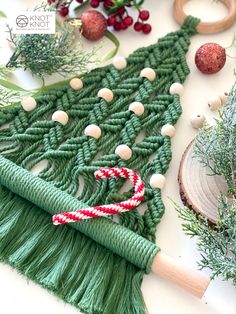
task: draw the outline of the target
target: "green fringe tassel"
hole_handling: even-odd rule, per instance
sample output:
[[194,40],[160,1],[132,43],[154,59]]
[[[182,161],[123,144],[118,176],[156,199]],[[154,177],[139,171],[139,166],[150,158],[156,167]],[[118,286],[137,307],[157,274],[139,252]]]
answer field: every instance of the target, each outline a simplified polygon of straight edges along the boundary
[[67,226],[56,228],[51,224],[51,216],[28,201],[14,194],[4,187],[0,187],[0,260],[11,265],[31,279],[54,293],[67,302],[75,306],[85,313],[90,314],[145,314],[146,310],[140,287],[144,272],[125,260],[104,248],[79,232]]

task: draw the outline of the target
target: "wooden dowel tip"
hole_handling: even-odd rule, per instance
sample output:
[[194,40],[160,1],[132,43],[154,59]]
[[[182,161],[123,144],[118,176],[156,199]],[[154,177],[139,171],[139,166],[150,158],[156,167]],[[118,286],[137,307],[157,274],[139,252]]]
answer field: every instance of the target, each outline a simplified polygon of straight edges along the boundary
[[198,298],[202,298],[210,283],[210,279],[205,276],[199,272],[191,270],[190,268],[171,257],[160,251],[155,257],[151,268],[152,272],[161,277],[170,280],[179,286]]

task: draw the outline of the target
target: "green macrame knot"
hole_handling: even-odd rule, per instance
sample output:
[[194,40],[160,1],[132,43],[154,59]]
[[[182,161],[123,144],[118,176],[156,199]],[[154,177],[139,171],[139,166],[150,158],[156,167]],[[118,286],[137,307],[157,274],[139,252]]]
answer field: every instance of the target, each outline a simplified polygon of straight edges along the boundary
[[184,22],[181,27],[184,31],[190,35],[193,35],[197,33],[196,28],[199,23],[200,23],[200,19],[195,17],[193,17],[189,15],[190,16],[187,16]]

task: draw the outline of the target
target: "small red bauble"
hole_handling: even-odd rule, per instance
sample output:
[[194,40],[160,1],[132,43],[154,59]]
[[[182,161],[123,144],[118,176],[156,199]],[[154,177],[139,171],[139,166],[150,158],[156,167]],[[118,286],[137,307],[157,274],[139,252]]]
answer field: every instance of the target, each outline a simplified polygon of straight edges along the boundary
[[94,10],[90,10],[85,12],[81,15],[82,29],[82,33],[85,38],[89,40],[94,41],[101,39],[105,34],[107,30],[107,23],[105,17],[99,12]]
[[222,69],[226,61],[226,53],[224,48],[216,43],[207,43],[203,45],[197,50],[197,51],[195,55],[195,63],[197,67],[202,73],[207,74],[212,74],[216,73]]

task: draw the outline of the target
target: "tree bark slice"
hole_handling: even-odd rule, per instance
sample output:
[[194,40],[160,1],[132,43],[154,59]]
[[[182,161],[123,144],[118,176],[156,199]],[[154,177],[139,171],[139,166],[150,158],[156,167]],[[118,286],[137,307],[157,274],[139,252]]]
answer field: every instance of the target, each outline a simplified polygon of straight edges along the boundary
[[192,141],[186,149],[182,157],[179,170],[179,174],[178,178],[181,198],[185,206],[189,207],[199,214],[207,218],[210,222],[214,224],[218,219],[218,208],[219,198],[221,193],[225,195],[227,192],[227,185],[223,177],[214,175],[209,175],[210,171],[199,162],[197,158],[193,158],[193,145],[194,141]]

